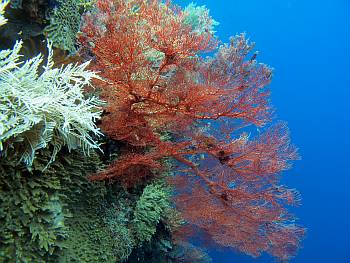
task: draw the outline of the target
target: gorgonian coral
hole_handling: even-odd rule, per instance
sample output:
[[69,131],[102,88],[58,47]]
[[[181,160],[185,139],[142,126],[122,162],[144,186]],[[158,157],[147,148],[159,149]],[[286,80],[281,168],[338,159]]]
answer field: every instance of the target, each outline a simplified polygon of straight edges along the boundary
[[[177,188],[176,204],[188,222],[205,233],[208,241],[234,248],[254,256],[266,251],[284,261],[296,253],[305,230],[294,223],[294,218],[284,206],[299,203],[298,193],[279,184],[279,174],[290,167],[290,161],[298,158],[296,148],[291,145],[286,125],[281,122],[271,126],[251,139],[242,129],[246,127],[263,126],[270,122],[272,110],[269,103],[270,95],[268,87],[273,73],[268,66],[258,63],[252,51],[253,45],[243,34],[232,37],[230,43],[217,47],[218,42],[210,30],[196,30],[188,21],[188,13],[170,3],[156,0],[144,1],[140,0],[126,1],[97,0],[96,9],[85,16],[81,39],[87,55],[95,57],[93,67],[98,70],[105,81],[98,84],[107,103],[101,127],[110,138],[121,141],[128,146],[129,151],[122,152],[114,163],[104,171],[90,177],[94,180],[116,180],[128,186],[139,183],[142,178],[158,177],[164,168],[163,161],[168,158],[177,161],[179,169],[171,180]],[[212,28],[214,20],[206,19],[201,22],[212,23],[200,26],[208,29]],[[202,53],[217,50],[214,56],[204,59]],[[172,140],[162,140],[163,133],[171,133]]]

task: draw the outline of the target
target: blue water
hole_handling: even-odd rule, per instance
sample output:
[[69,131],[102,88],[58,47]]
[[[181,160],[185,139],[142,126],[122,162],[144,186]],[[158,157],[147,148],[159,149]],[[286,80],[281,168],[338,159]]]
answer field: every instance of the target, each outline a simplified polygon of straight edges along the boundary
[[[309,229],[298,256],[290,261],[296,263],[350,263],[350,109],[350,0],[227,0],[203,0],[195,2],[209,8],[212,15],[220,24],[217,28],[217,35],[227,43],[229,36],[244,31],[255,43],[260,53],[257,59],[275,68],[272,86],[272,101],[279,119],[288,121],[292,134],[292,140],[299,147],[302,160],[295,163],[293,169],[285,173],[283,182],[301,191],[303,199],[302,206],[292,210],[300,218],[299,222]],[[268,255],[255,259],[228,251],[213,251],[212,255],[215,263],[228,262],[274,262]],[[189,1],[175,1],[185,6]]]

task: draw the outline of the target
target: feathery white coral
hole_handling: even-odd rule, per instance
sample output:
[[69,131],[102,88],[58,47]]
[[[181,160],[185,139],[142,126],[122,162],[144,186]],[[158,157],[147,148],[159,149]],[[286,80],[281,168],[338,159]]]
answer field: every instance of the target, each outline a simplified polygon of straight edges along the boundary
[[1,26],[7,22],[7,21],[6,17],[5,19],[3,15],[5,11],[4,10],[9,2],[10,1],[6,1],[2,0],[0,2],[0,26]]
[[15,155],[30,168],[37,150],[51,145],[53,159],[62,146],[67,146],[69,150],[79,148],[88,153],[91,148],[99,148],[91,134],[99,135],[100,133],[94,122],[101,116],[100,107],[102,103],[99,99],[93,96],[88,98],[83,95],[83,88],[87,85],[91,85],[92,78],[99,78],[94,72],[87,70],[88,62],[80,65],[69,64],[60,68],[53,68],[52,49],[48,44],[49,54],[47,62],[43,67],[43,57],[39,55],[29,60],[21,62],[19,52],[22,46],[22,42],[17,42],[12,50],[6,50],[0,51],[0,157],[10,156],[7,151],[11,151],[11,156]]

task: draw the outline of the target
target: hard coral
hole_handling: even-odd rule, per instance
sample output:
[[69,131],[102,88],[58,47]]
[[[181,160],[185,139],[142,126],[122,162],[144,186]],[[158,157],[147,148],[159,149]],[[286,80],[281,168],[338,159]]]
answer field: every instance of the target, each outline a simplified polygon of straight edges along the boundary
[[[56,259],[62,248],[62,242],[67,235],[67,228],[64,223],[66,214],[63,207],[60,177],[54,173],[51,169],[44,174],[40,172],[39,166],[32,172],[27,171],[24,167],[19,167],[14,163],[10,163],[0,160],[0,195],[1,199],[0,212],[0,227],[1,235],[0,248],[1,246],[0,259],[1,262],[36,262],[40,263],[49,262],[50,259]],[[41,161],[46,161],[50,158],[47,150],[43,156],[37,158]]]
[[49,17],[50,24],[44,28],[44,32],[51,41],[53,42],[54,46],[73,53],[77,51],[76,43],[77,35],[80,29],[81,17],[82,13],[92,4],[92,1],[86,0],[57,0],[58,4],[52,11]]
[[85,178],[87,174],[94,172],[99,162],[97,156],[92,154],[89,160],[82,152],[76,151],[69,153],[59,154],[56,159],[47,167],[47,163],[51,158],[51,153],[49,149],[41,149],[36,156],[30,170],[24,165],[17,163],[5,158],[0,158],[0,195],[1,199],[0,208],[0,228],[2,235],[0,242],[1,251],[0,256],[0,262],[58,262],[63,256],[68,254],[67,245],[73,238],[70,224],[72,216],[77,217],[76,210],[69,205],[82,188],[92,190],[94,194],[98,194],[99,185],[94,185]]
[[156,228],[161,219],[162,214],[170,207],[170,194],[168,190],[163,186],[159,184],[151,184],[146,186],[142,194],[136,204],[134,212],[134,217],[132,221],[133,229],[138,242],[141,243],[146,241],[150,241],[152,237],[156,232]]

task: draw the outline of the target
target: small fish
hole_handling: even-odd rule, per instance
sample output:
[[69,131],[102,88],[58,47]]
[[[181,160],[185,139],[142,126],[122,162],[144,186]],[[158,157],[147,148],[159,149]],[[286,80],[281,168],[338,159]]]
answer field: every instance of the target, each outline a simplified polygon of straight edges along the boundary
[[258,52],[255,52],[251,58],[250,57],[250,62],[254,61],[254,59],[255,61],[258,54]]

